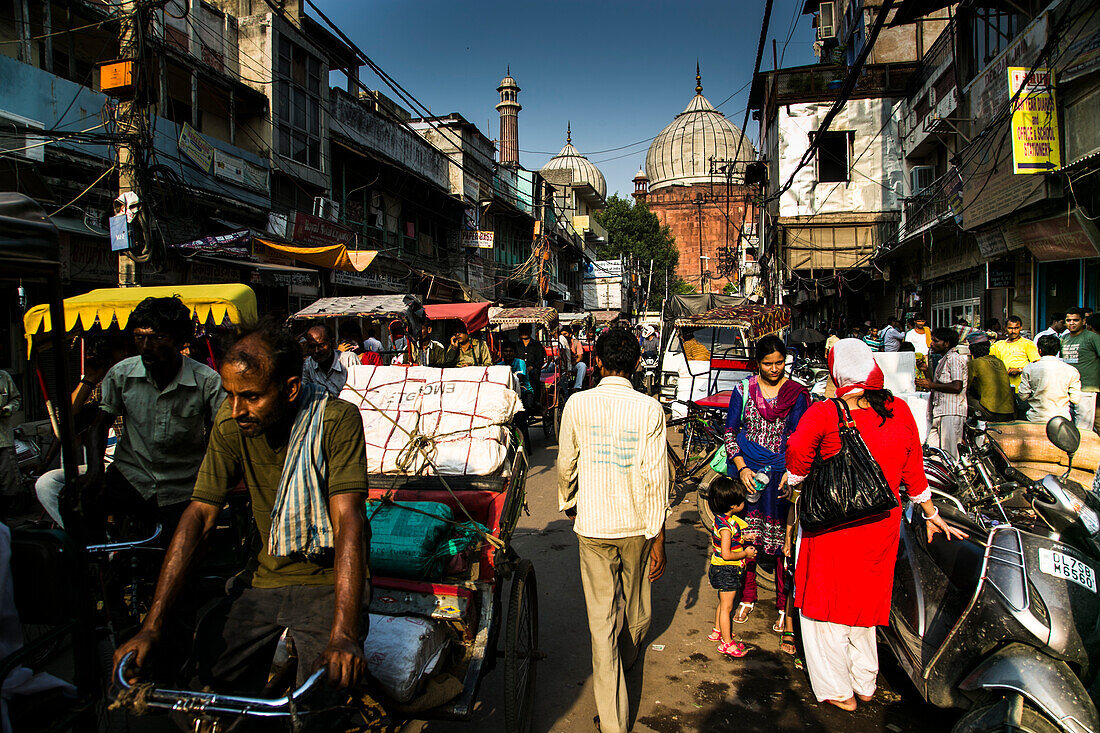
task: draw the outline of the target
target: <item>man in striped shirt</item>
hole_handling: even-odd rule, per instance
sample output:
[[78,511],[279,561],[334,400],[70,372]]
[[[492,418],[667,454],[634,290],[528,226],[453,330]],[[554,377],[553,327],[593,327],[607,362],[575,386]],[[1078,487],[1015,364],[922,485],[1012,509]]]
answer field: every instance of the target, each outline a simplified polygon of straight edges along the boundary
[[[604,733],[625,733],[628,729],[628,701],[624,670],[634,663],[650,624],[650,585],[665,572],[664,523],[668,509],[668,479],[664,412],[657,401],[633,389],[630,380],[640,361],[640,345],[626,329],[610,329],[596,343],[596,362],[603,377],[597,387],[571,396],[564,408],[558,441],[559,506],[573,521],[579,544],[580,567],[592,644],[592,665],[599,726]],[[617,640],[623,631],[630,651],[621,659]],[[619,618],[619,608],[625,609],[625,619]]]

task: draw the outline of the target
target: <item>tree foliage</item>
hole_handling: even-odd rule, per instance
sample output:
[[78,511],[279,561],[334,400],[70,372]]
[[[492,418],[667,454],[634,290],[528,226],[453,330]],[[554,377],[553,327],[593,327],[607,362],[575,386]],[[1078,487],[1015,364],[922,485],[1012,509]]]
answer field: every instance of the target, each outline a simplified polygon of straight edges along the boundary
[[674,238],[668,226],[662,225],[657,216],[642,203],[638,203],[628,198],[613,195],[607,202],[607,207],[596,214],[596,220],[608,231],[608,241],[600,246],[597,253],[601,259],[615,259],[627,256],[637,261],[642,276],[639,285],[643,298],[649,271],[649,261],[653,259],[653,277],[647,309],[658,310],[665,295],[666,278],[671,278],[668,289],[672,293],[683,293],[686,285],[675,273],[679,257]]

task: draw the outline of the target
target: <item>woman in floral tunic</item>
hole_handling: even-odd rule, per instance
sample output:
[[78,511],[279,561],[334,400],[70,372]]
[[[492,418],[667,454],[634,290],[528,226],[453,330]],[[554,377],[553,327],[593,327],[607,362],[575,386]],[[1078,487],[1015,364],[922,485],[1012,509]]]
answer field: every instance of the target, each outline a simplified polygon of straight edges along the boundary
[[[777,336],[765,336],[757,342],[755,350],[757,374],[742,381],[732,392],[726,424],[727,473],[740,479],[750,493],[755,483],[754,477],[760,470],[769,469],[769,481],[755,501],[746,504],[745,517],[748,526],[744,534],[758,552],[775,558],[782,553],[789,506],[787,498],[785,455],[787,440],[808,408],[811,399],[805,387],[785,377],[786,346]],[[743,624],[757,601],[756,560],[746,565],[743,595],[734,620]],[[789,582],[781,562],[777,562],[776,579],[778,620],[773,628],[777,633],[784,630]]]

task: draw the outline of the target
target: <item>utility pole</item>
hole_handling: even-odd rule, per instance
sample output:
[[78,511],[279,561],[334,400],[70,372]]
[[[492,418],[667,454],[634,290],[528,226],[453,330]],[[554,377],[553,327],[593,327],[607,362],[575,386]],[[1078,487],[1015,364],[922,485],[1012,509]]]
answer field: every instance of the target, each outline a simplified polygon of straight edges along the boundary
[[[119,46],[121,59],[132,61],[133,89],[129,98],[120,98],[117,105],[117,136],[119,196],[132,192],[138,188],[135,179],[135,155],[132,146],[138,135],[138,129],[134,119],[144,112],[143,101],[139,97],[142,91],[139,80],[145,72],[140,67],[141,60],[138,53],[141,43],[140,35],[144,32],[136,0],[120,0]],[[118,283],[120,287],[133,287],[138,285],[138,265],[126,252],[118,252]]]
[[648,312],[648,305],[651,289],[654,263],[654,259],[651,258],[645,298],[643,302],[643,308],[642,313]]

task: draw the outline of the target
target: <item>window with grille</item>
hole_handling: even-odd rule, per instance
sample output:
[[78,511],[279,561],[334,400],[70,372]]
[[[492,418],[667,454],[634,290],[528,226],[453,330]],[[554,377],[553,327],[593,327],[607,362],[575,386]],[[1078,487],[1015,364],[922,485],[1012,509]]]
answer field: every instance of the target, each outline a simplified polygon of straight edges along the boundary
[[278,71],[276,111],[278,121],[277,136],[277,149],[280,154],[295,161],[316,169],[321,169],[321,90],[322,70],[320,60],[284,36],[280,36],[278,47]]

